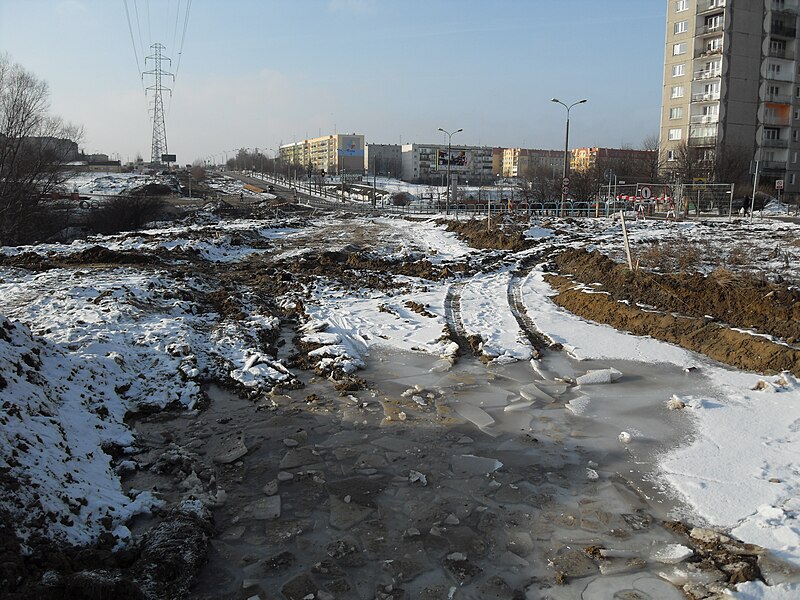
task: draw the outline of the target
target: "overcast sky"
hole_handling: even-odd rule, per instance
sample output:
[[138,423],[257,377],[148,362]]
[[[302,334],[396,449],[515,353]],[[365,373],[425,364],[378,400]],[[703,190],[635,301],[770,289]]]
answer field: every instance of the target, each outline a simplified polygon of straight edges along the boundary
[[150,44],[163,43],[177,81],[164,81],[175,93],[164,96],[168,148],[182,164],[241,147],[275,149],[279,144],[327,133],[363,133],[368,143],[441,142],[444,136],[436,129],[465,130],[452,138],[454,143],[563,149],[565,109],[549,101],[554,96],[569,104],[586,97],[590,102],[571,109],[570,146],[639,147],[644,137],[658,133],[662,79],[666,2],[657,0],[191,0],[121,0],[0,0],[0,50],[50,85],[52,112],[84,128],[83,149],[132,160],[137,153],[150,158],[152,131],[147,100],[139,72],[152,69]]

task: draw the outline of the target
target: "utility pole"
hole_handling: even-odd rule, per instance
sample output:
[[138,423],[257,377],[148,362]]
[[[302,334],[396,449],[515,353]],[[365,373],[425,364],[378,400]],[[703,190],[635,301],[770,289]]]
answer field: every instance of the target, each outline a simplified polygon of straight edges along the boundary
[[162,76],[169,76],[175,78],[172,74],[162,70],[162,61],[166,60],[171,63],[171,59],[162,56],[161,51],[166,48],[159,42],[150,46],[154,50],[154,54],[145,58],[145,63],[149,60],[154,61],[154,70],[142,72],[142,76],[151,74],[154,78],[154,84],[145,90],[154,92],[152,109],[153,121],[153,127],[151,153],[151,163],[160,163],[162,154],[167,154],[167,142],[162,95],[162,91],[166,90],[171,94],[171,89],[163,87],[161,80]]

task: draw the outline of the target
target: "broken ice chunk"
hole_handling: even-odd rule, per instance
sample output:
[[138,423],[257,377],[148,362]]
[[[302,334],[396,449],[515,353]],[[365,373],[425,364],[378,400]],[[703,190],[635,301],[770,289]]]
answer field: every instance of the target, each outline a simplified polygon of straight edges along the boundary
[[590,397],[585,395],[581,395],[571,400],[565,405],[568,410],[577,415],[585,413],[590,403]]
[[551,403],[555,401],[555,399],[543,390],[535,383],[531,383],[521,387],[519,391],[521,396],[526,399],[532,401],[538,400],[545,403]]
[[419,482],[423,486],[427,486],[427,479],[425,475],[412,469],[409,473],[409,482],[412,483]]
[[693,550],[680,544],[668,544],[654,551],[650,556],[651,560],[667,564],[676,564],[681,562],[690,557],[694,554]]
[[512,412],[516,411],[523,410],[533,405],[533,402],[529,400],[520,400],[512,403],[504,407],[504,412]]
[[614,368],[608,368],[606,369],[589,370],[587,373],[576,378],[576,383],[579,385],[605,384],[617,381],[622,377],[622,373]]
[[487,457],[482,457],[468,454],[466,455],[453,455],[451,458],[451,465],[454,472],[475,475],[482,475],[491,473],[502,467],[503,463],[496,459]]
[[467,403],[459,402],[453,402],[451,405],[454,411],[463,418],[473,423],[479,428],[483,428],[493,424],[495,421],[490,415],[480,408]]
[[618,435],[618,439],[621,443],[625,444],[629,444],[632,441],[633,437],[630,433],[623,431]]

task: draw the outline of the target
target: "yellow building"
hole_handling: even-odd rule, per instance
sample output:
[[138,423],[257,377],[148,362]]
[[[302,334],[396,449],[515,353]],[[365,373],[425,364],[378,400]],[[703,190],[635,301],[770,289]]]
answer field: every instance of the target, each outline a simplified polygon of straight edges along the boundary
[[616,164],[625,162],[636,163],[640,162],[645,164],[656,159],[657,151],[610,148],[588,147],[586,148],[576,148],[571,151],[570,167],[571,171],[584,172],[594,169],[599,160],[603,164],[614,163]]
[[546,168],[561,173],[563,166],[563,159],[564,155],[563,151],[516,148],[502,148],[502,162],[501,173],[503,177],[526,177],[532,169],[539,168]]
[[348,173],[364,173],[364,154],[365,144],[364,135],[355,134],[334,134],[283,145],[279,149],[279,159],[287,163],[331,174]]

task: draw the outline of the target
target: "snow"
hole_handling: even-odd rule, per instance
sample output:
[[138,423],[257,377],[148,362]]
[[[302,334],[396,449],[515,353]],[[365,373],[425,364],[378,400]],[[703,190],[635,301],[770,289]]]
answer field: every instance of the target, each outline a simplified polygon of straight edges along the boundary
[[[126,519],[137,512],[150,510],[159,500],[149,494],[125,495],[104,446],[133,447],[136,439],[124,422],[125,413],[147,404],[162,407],[175,402],[191,410],[200,398],[199,380],[208,373],[221,374],[249,387],[268,387],[291,376],[281,364],[259,352],[259,335],[278,326],[277,320],[254,309],[245,293],[239,297],[245,316],[240,322],[222,318],[192,299],[214,291],[204,280],[187,277],[177,281],[165,272],[127,267],[52,269],[36,273],[2,266],[0,270],[0,313],[9,318],[0,322],[0,401],[7,403],[0,415],[0,465],[21,480],[27,477],[39,486],[38,493],[0,502],[20,517],[19,532],[28,534],[32,518],[48,510],[61,517],[49,523],[51,535],[76,543],[88,542],[101,533],[100,516],[112,516],[111,530],[124,540]],[[728,368],[679,347],[584,320],[556,306],[542,270],[535,269],[521,281],[522,302],[539,330],[577,360],[620,360],[700,366],[709,393],[680,396],[686,407],[674,413],[691,425],[691,435],[660,456],[655,465],[659,482],[683,503],[682,516],[695,523],[716,526],[745,541],[765,546],[779,557],[800,565],[800,463],[800,383],[790,375],[768,377]],[[375,345],[445,357],[457,352],[452,343],[441,340],[445,324],[445,298],[451,283],[396,277],[400,290],[345,288],[325,278],[317,278],[304,302],[309,321],[304,340],[320,347],[311,354],[348,373],[361,367]],[[206,223],[172,225],[126,235],[92,238],[71,244],[1,249],[6,257],[32,251],[46,257],[76,253],[98,244],[113,250],[166,251],[190,250],[208,262],[235,262],[261,251],[235,239],[245,233],[261,240],[287,240],[299,234],[273,223],[261,221],[210,221]],[[690,223],[637,222],[628,227],[633,245],[711,239],[718,256],[727,257],[735,245],[748,244],[756,264],[767,272],[800,281],[796,247],[780,240],[797,240],[797,225],[756,219],[752,224]],[[461,289],[461,316],[466,332],[482,336],[484,352],[498,361],[527,360],[533,353],[507,304],[512,271],[503,267],[468,279]],[[424,257],[441,265],[470,259],[476,252],[431,220],[379,219],[353,219],[351,225],[381,227],[381,242],[370,250],[385,259]],[[587,245],[618,258],[622,255],[619,223],[603,219],[586,221],[565,243]],[[737,598],[797,598],[798,584],[770,587],[755,581],[738,586]],[[526,233],[544,249],[565,245],[561,230],[569,225],[558,222],[531,224]],[[581,398],[569,402],[568,410],[585,417],[590,400]],[[114,186],[86,179],[87,190],[110,190]],[[424,304],[427,316],[412,311],[408,302]],[[484,414],[472,413],[468,417],[485,424]]]

